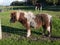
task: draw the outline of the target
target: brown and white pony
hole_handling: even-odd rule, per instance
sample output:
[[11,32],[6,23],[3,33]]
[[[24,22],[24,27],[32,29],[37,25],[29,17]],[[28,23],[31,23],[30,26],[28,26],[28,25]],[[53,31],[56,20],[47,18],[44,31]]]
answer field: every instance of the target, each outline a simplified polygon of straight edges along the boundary
[[43,33],[44,31],[43,36],[46,30],[48,31],[48,36],[50,37],[51,28],[51,24],[52,16],[48,14],[39,14],[35,15],[31,12],[20,11],[16,11],[11,13],[11,17],[10,22],[16,22],[17,21],[21,23],[26,27],[27,31],[27,37],[30,37],[31,33],[31,29],[30,28],[32,27],[36,29],[41,27],[42,26],[44,30],[43,29]]

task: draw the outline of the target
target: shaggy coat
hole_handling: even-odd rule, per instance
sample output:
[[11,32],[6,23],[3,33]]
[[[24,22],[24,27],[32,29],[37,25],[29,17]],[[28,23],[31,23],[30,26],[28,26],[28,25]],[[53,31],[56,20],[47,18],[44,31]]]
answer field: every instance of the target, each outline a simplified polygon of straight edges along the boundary
[[35,15],[31,12],[19,11],[15,11],[17,12],[13,12],[12,11],[11,16],[10,22],[14,22],[18,21],[19,22],[24,26],[26,27],[27,31],[27,37],[30,37],[31,33],[31,29],[30,28],[32,27],[36,29],[41,27],[42,26],[44,30],[43,29],[43,33],[44,31],[43,36],[46,30],[48,31],[48,36],[50,37],[51,28],[51,24],[52,16],[48,14],[37,14]]

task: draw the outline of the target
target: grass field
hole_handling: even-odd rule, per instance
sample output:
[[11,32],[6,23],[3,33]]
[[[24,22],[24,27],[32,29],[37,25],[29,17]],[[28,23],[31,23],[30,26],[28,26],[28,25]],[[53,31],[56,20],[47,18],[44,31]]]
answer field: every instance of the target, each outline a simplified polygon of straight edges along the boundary
[[[43,10],[42,12],[38,11],[33,11],[35,10],[31,11],[35,14],[40,13],[47,13],[53,16],[52,27],[52,36],[55,37],[51,40],[47,38],[42,38],[41,32],[42,34],[42,28],[38,29],[32,29],[32,34],[31,38],[27,38],[25,37],[26,33],[26,28],[25,30],[24,26],[21,26],[23,25],[18,22],[10,24],[12,23],[9,22],[10,18],[10,15],[11,11],[8,11],[0,13],[1,22],[2,24],[3,38],[4,39],[0,40],[0,45],[60,45],[60,11],[53,11]],[[26,9],[26,11],[27,11],[27,10]]]

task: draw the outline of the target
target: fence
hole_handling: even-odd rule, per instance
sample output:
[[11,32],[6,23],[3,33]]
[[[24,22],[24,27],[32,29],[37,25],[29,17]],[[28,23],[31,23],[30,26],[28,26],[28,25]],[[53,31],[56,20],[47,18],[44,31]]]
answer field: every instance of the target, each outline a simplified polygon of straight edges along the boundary
[[[35,10],[35,6],[0,6],[0,10],[6,11],[11,10]],[[42,7],[41,6],[40,11],[45,10],[49,10],[52,11],[50,10],[55,11],[60,11],[60,6],[44,6],[46,7]]]
[[26,10],[35,10],[35,7],[33,6],[3,6],[1,7],[0,8],[1,9],[6,11],[9,10],[19,10],[17,9]]

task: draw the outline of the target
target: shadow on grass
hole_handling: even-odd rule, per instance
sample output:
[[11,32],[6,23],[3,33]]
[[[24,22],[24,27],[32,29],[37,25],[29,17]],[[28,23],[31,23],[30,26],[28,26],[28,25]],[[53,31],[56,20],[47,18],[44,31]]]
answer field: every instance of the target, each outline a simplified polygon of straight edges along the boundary
[[[22,36],[26,36],[27,30],[25,29],[21,29],[10,27],[6,26],[2,26],[2,31],[8,33],[16,34]],[[31,32],[34,33],[38,35],[41,35],[42,33],[34,31]]]
[[[2,31],[8,34],[6,35],[10,34],[8,33],[15,34],[26,37],[27,30],[25,29],[21,29],[10,27],[6,26],[2,26]],[[52,34],[51,39],[54,40],[60,40],[60,36],[53,36]],[[33,33],[38,35],[42,35],[42,33],[40,32],[32,31],[32,35]],[[5,35],[4,34],[4,36],[5,36]],[[47,37],[46,36],[46,38],[47,38]]]

